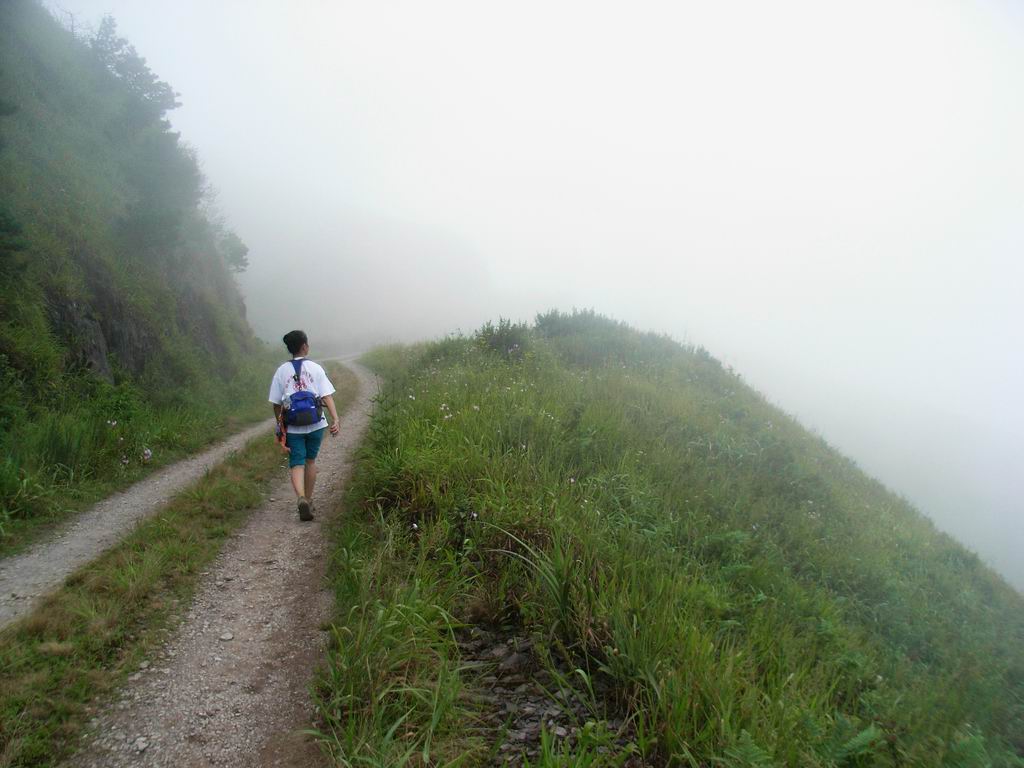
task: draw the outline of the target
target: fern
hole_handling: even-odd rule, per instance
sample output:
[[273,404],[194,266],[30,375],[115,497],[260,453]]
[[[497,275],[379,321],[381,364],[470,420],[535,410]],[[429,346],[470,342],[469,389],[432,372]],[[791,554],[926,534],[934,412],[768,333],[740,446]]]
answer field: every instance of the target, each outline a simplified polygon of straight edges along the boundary
[[731,768],[770,768],[775,765],[771,755],[755,742],[747,731],[743,729],[737,743],[725,751],[726,759],[718,762]]
[[883,731],[873,724],[861,729],[854,723],[844,718],[840,717],[821,757],[829,764],[841,766],[846,764],[853,758],[872,754],[884,735]]
[[966,733],[958,733],[956,738],[943,760],[943,766],[950,768],[991,768],[993,764],[984,743],[982,735],[969,729]]
[[872,754],[884,734],[879,728],[872,724],[855,735],[840,746],[837,758],[841,761],[849,760],[849,758]]

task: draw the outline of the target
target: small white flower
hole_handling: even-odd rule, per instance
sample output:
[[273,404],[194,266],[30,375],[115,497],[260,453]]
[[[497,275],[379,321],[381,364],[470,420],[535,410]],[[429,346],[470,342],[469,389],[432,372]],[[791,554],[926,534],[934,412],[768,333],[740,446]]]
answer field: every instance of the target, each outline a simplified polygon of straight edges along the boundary
[[145,448],[142,453],[142,458],[144,462],[149,462],[152,458],[152,452],[149,448]]
[[411,528],[413,531],[417,531],[419,528],[418,529],[418,524],[414,523],[412,523]]
[[408,395],[408,396],[410,400],[416,400],[415,395],[411,394]]
[[125,455],[121,456],[121,461],[122,465],[127,465],[129,462],[129,458]]
[[573,484],[576,482],[576,478],[574,477],[570,477],[569,479],[569,483],[572,484]]
[[472,407],[474,411],[479,411],[480,409],[479,405],[473,405]]

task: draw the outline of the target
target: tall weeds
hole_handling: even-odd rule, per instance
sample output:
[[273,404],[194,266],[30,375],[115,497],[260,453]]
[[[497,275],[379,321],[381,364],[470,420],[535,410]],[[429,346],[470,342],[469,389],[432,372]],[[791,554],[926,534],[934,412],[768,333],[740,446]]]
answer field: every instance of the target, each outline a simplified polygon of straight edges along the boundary
[[[444,639],[452,622],[514,628],[577,669],[595,692],[594,708],[623,717],[644,737],[633,746],[660,764],[687,766],[1019,766],[1024,745],[1024,602],[1010,587],[913,509],[766,401],[706,353],[586,313],[548,314],[520,333],[517,354],[506,354],[511,326],[486,327],[476,336],[376,352],[371,360],[387,381],[375,432],[361,459],[352,514],[372,516],[364,551],[384,551],[398,567],[400,587],[367,566],[349,581],[371,586],[380,603],[371,611],[362,596],[340,620],[357,638],[364,622],[402,635],[379,643],[408,659],[413,679],[431,691],[459,665],[457,645]],[[377,735],[402,732],[410,721],[415,744],[425,744],[424,711],[380,678],[358,690],[364,700],[399,701],[372,726]],[[363,709],[339,708],[333,731],[361,727]],[[552,743],[540,764],[586,764],[585,751],[567,757]],[[396,606],[412,605],[417,615],[431,616],[429,641]],[[341,674],[326,684],[325,695],[349,685]],[[339,635],[338,663],[350,653]]]
[[66,393],[41,412],[26,411],[6,422],[0,436],[4,458],[0,464],[0,555],[21,545],[38,526],[138,478],[151,470],[228,434],[242,424],[270,413],[263,399],[264,381],[273,362],[263,353],[241,370],[237,379],[225,384],[194,385],[178,399],[158,406],[135,385],[126,382],[116,386],[97,381],[75,384],[86,391]]

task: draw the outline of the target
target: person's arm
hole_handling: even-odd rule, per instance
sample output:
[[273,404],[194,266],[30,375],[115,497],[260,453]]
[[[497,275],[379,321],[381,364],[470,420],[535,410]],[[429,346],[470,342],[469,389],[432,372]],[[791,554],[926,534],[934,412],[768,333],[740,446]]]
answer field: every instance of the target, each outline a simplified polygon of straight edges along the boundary
[[275,439],[285,453],[290,453],[290,448],[287,447],[286,440],[286,430],[282,415],[283,415],[282,405],[274,403],[273,408],[275,419]]
[[331,416],[330,433],[335,436],[340,433],[340,426],[339,419],[335,404],[332,395],[327,395],[321,398],[328,409]]
[[269,402],[272,404],[275,417],[276,428],[279,432],[282,424],[282,407],[284,391],[281,383],[279,379],[279,375],[275,373],[270,385],[268,397]]
[[331,418],[330,433],[333,437],[340,433],[340,423],[339,418],[333,398],[335,388],[327,376],[323,368],[318,365],[316,385],[317,392],[325,392],[326,394],[320,396],[320,400],[328,408]]

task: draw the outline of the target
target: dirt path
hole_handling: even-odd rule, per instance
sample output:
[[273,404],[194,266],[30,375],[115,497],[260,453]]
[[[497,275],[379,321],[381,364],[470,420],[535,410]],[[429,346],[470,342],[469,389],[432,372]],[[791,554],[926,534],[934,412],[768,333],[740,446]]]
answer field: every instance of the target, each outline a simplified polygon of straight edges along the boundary
[[61,584],[67,576],[119,541],[138,521],[154,512],[172,496],[194,482],[209,467],[221,461],[230,453],[239,449],[254,436],[267,433],[273,426],[269,419],[243,431],[199,454],[168,466],[123,491],[108,497],[60,528],[55,534],[20,554],[0,560],[0,627],[31,611],[40,598]]
[[313,523],[299,522],[288,480],[285,476],[243,529],[231,539],[199,586],[195,602],[163,650],[130,677],[118,701],[92,722],[84,748],[67,765],[80,767],[103,766],[313,766],[322,762],[314,744],[299,732],[312,722],[309,686],[327,638],[321,627],[330,616],[331,596],[325,585],[326,544],[321,523],[324,514],[341,492],[349,476],[353,454],[367,426],[375,380],[365,369],[351,365],[361,381],[361,393],[343,418],[341,437],[323,440],[316,496],[322,507]]

